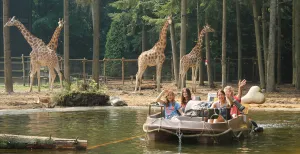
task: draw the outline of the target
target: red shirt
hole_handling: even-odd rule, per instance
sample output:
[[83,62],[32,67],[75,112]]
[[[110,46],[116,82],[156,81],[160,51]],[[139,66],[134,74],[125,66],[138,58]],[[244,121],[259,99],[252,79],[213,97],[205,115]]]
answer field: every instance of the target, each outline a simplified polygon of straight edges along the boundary
[[[230,113],[230,115],[237,114],[235,115],[240,115],[240,111],[239,110],[236,106],[237,105],[233,105],[231,108]],[[241,100],[241,98],[240,100],[237,96],[233,96],[235,100],[237,100],[240,104]]]

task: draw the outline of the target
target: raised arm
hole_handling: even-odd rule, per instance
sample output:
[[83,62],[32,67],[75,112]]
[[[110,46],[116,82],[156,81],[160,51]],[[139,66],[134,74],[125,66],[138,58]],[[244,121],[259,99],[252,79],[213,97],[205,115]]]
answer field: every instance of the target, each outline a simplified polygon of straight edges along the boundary
[[246,84],[246,80],[245,79],[241,80],[243,81],[239,80],[238,85],[238,92],[237,96],[240,100],[242,95],[242,90],[243,88]]
[[166,103],[167,102],[161,99],[161,97],[168,91],[164,90],[158,95],[158,96],[155,101],[158,102],[162,103]]

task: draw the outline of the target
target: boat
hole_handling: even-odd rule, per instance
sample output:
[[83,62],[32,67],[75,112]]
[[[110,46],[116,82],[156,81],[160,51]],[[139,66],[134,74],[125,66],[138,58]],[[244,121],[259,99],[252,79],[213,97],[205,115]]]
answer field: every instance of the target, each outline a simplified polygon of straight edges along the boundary
[[[173,117],[172,119],[164,119],[164,106],[162,105],[153,104],[149,105],[149,112],[146,121],[143,125],[143,130],[147,135],[147,140],[160,141],[169,141],[179,139],[177,140],[185,142],[188,141],[197,142],[205,144],[226,143],[230,143],[241,140],[250,136],[256,132],[256,130],[262,130],[260,129],[253,129],[258,127],[254,122],[250,120],[247,114],[243,114],[234,119],[230,119],[230,108],[223,109],[227,114],[223,116],[225,119],[229,119],[224,122],[212,123],[208,122],[208,117],[210,117],[209,119],[213,119],[212,117],[218,117],[222,109],[215,109],[209,108],[212,102],[192,100],[193,101],[189,101],[186,107],[184,116]],[[160,112],[152,114],[151,115],[152,107],[160,107]]]

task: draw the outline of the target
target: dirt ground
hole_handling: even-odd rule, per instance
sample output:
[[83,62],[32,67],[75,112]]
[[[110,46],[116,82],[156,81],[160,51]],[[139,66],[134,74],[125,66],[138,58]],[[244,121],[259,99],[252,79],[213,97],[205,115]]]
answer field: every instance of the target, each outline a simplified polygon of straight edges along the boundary
[[[0,92],[0,109],[24,109],[47,108],[48,104],[52,95],[60,91],[59,87],[56,87],[54,91],[50,92],[47,88],[43,88],[41,92],[37,92],[37,87],[34,87],[33,92],[29,93],[29,87],[25,87],[20,89],[14,88],[14,93],[9,94],[5,93],[4,87],[1,87]],[[117,96],[126,101],[129,106],[146,106],[150,103],[153,102],[159,93],[156,90],[154,81],[143,81],[141,93],[133,93],[134,89],[135,83],[130,81],[125,81],[124,85],[119,81],[108,81],[106,85],[108,90],[106,92],[107,95],[112,96]],[[277,110],[300,110],[300,92],[296,91],[292,85],[288,84],[284,84],[276,87],[277,92],[265,93],[266,101],[264,104],[256,105],[258,104],[253,104],[250,109]],[[215,83],[217,88],[210,89],[207,85],[203,86],[197,86],[197,92],[193,95],[198,96],[203,100],[207,100],[207,94],[211,92],[215,92],[221,88],[220,83]],[[163,82],[162,85],[162,89],[171,89],[177,93],[176,101],[180,101],[180,92],[173,83],[169,82]],[[243,91],[243,95],[245,95],[251,86],[258,85],[248,82],[246,86]],[[191,83],[187,81],[187,87],[191,87]],[[237,87],[237,84],[228,84],[234,86],[232,87]]]

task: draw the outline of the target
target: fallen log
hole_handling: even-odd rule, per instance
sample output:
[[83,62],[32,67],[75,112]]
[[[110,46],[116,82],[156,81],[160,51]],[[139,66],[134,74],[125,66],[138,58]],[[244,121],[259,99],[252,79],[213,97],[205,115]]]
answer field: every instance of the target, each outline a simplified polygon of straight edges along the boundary
[[86,150],[87,148],[87,140],[71,139],[58,138],[52,137],[28,136],[22,135],[2,134],[0,134],[0,149],[49,149],[66,150],[64,149],[71,150]]

